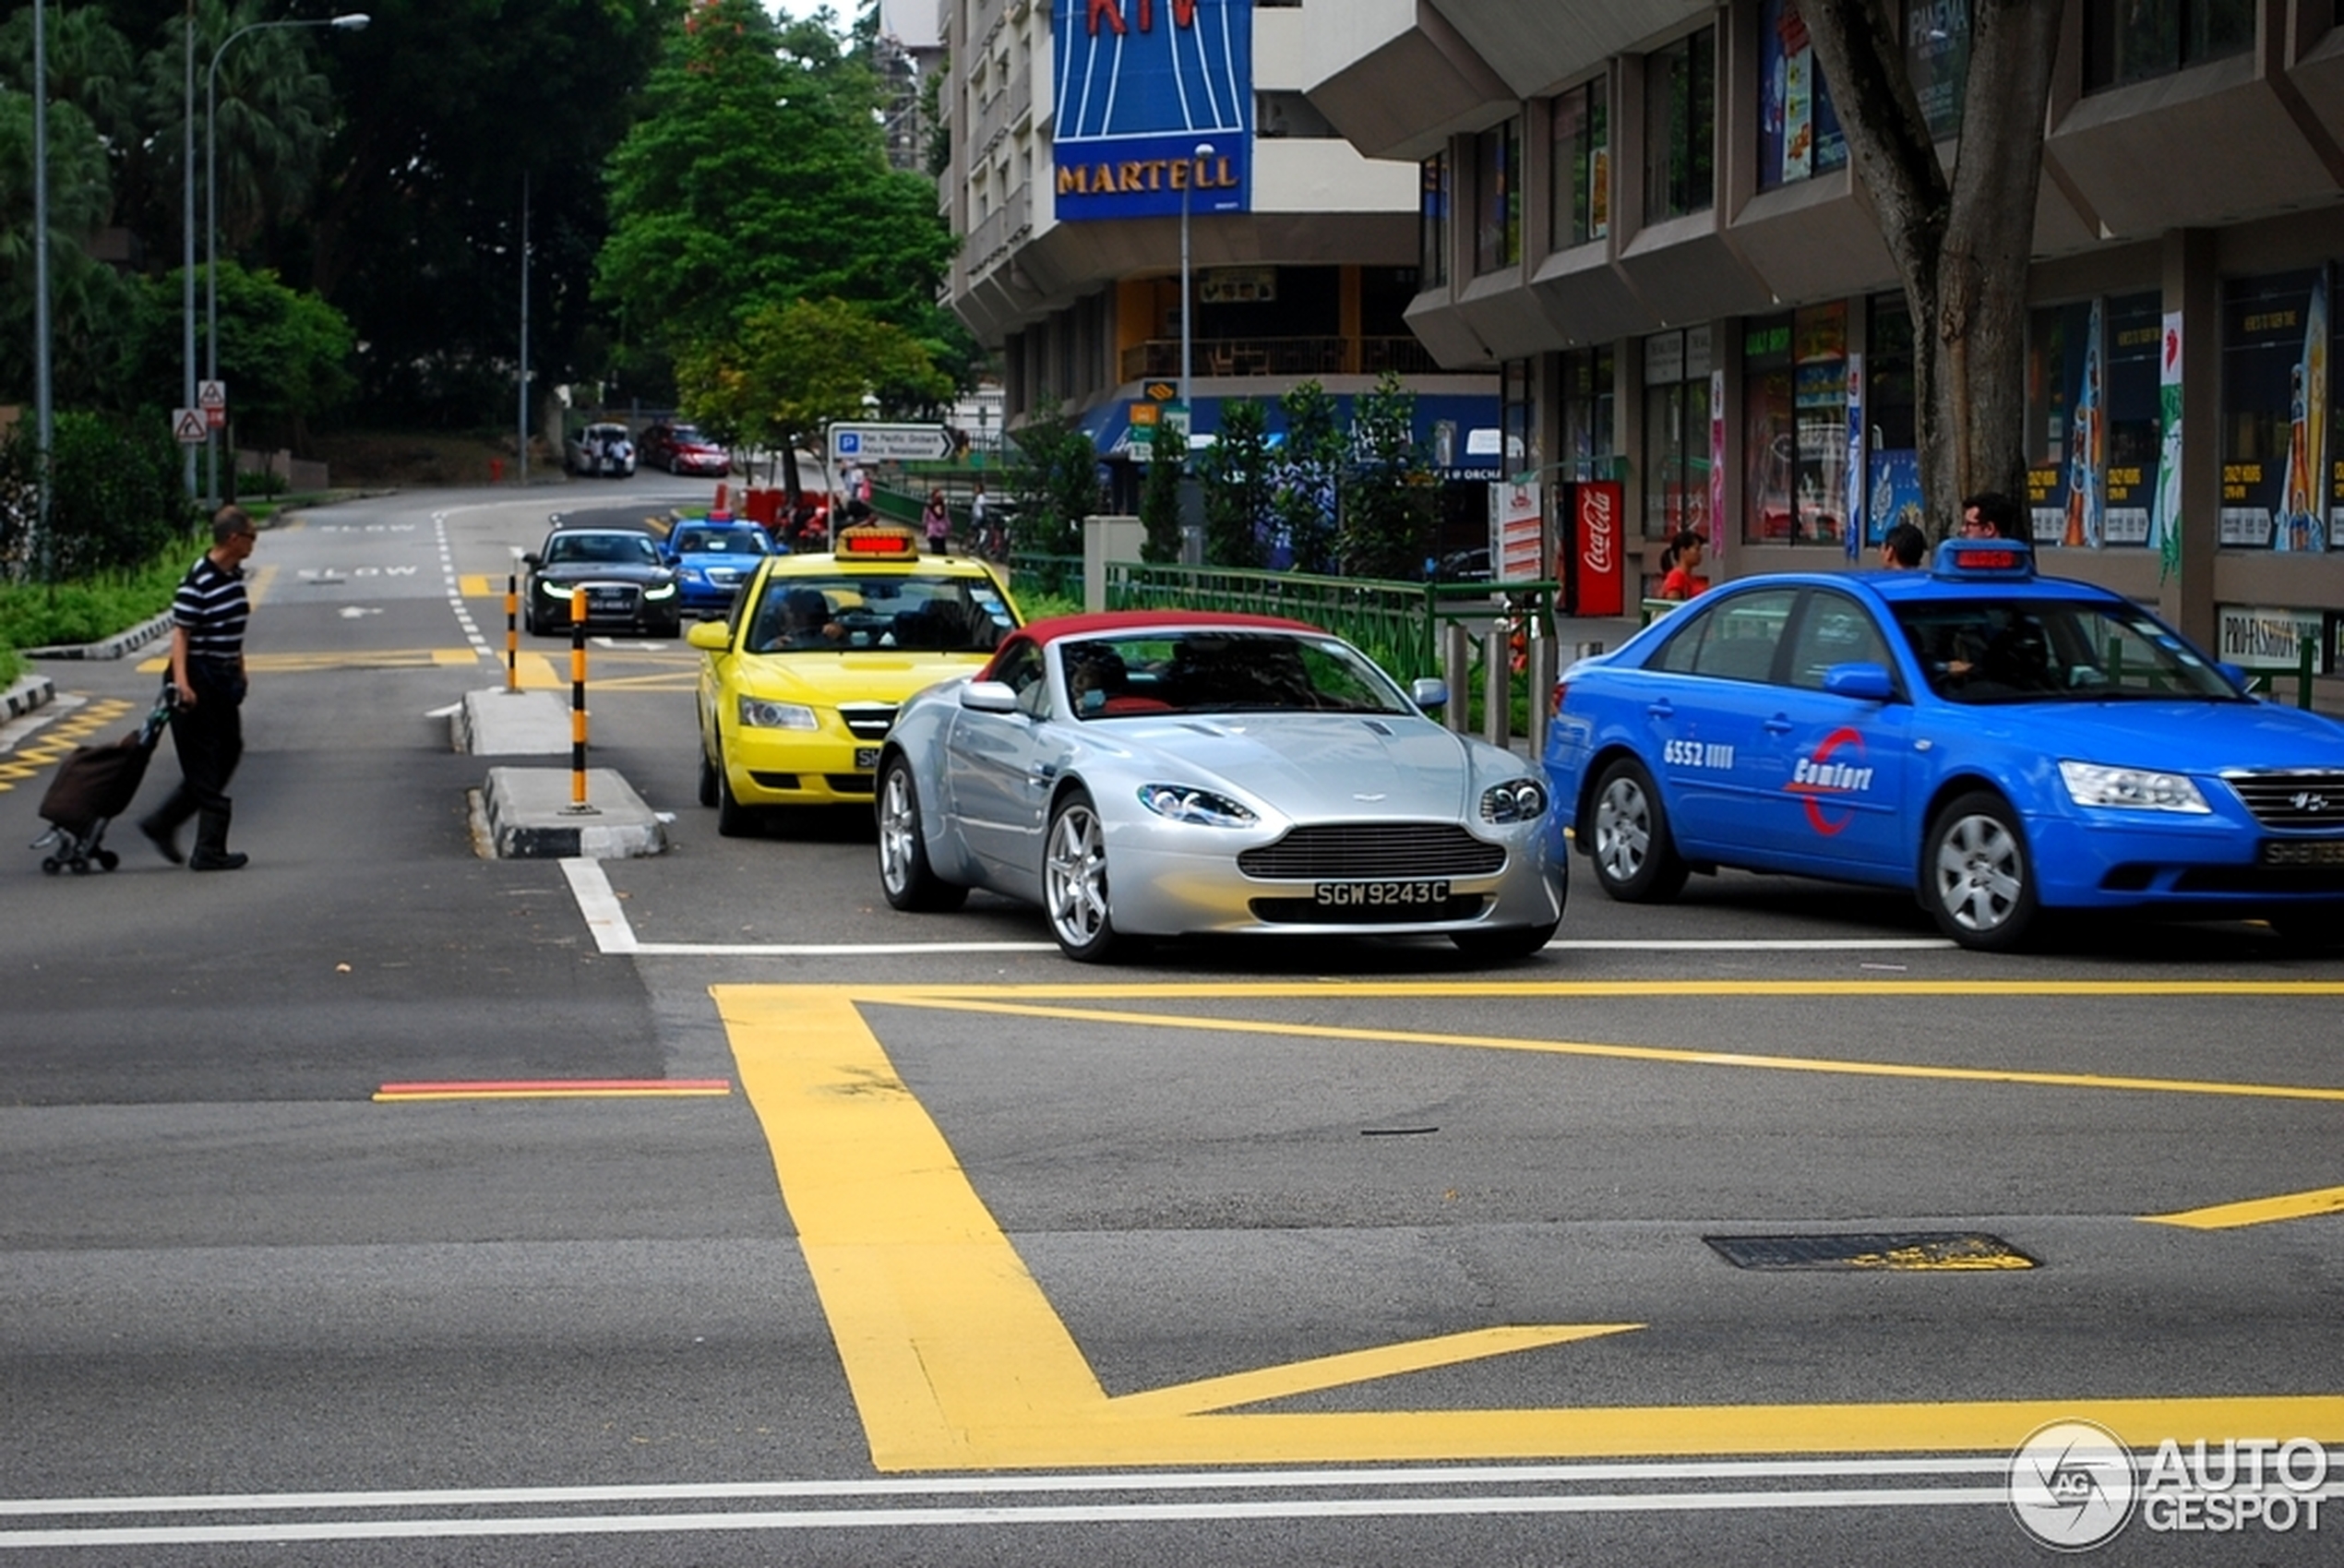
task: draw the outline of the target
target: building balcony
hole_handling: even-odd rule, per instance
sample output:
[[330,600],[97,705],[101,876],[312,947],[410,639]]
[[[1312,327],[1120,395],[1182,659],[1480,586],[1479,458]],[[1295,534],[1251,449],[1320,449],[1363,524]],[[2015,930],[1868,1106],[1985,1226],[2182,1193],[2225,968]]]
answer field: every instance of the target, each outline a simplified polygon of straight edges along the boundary
[[[1298,377],[1347,375],[1379,376],[1388,370],[1405,375],[1433,374],[1441,368],[1429,351],[1412,336],[1350,339],[1336,336],[1200,340],[1191,343],[1192,374],[1218,377]],[[1150,339],[1125,348],[1120,358],[1120,379],[1125,382],[1178,377],[1181,372],[1179,340]]]

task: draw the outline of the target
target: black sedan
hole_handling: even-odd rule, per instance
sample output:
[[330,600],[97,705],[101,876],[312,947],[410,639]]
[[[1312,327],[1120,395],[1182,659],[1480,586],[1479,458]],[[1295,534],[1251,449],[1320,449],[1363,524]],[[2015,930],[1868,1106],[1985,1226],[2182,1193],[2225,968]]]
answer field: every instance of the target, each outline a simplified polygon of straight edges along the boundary
[[682,602],[676,571],[663,561],[652,538],[626,528],[556,527],[537,552],[523,558],[531,569],[522,613],[527,630],[541,635],[569,628],[573,592],[583,589],[586,627],[592,629],[623,630],[670,638],[681,635]]

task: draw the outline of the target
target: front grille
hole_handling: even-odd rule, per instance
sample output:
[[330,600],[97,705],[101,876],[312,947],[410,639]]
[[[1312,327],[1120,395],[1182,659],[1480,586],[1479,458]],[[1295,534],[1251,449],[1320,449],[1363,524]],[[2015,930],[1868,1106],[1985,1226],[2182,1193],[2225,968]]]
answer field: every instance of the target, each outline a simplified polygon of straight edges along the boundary
[[2278,771],[2229,772],[2222,775],[2259,823],[2273,828],[2344,828],[2344,772],[2326,770],[2283,770]]
[[1346,925],[1388,925],[1464,921],[1478,916],[1487,901],[1482,895],[1454,895],[1435,904],[1368,904],[1321,905],[1312,898],[1257,898],[1249,904],[1255,918],[1268,924]]
[[1480,840],[1454,823],[1369,822],[1298,828],[1274,844],[1240,853],[1238,865],[1246,875],[1262,879],[1385,880],[1487,876],[1501,870],[1507,858],[1504,847]]
[[843,720],[853,735],[860,739],[876,740],[884,738],[891,725],[897,709],[892,704],[842,704],[839,710]]

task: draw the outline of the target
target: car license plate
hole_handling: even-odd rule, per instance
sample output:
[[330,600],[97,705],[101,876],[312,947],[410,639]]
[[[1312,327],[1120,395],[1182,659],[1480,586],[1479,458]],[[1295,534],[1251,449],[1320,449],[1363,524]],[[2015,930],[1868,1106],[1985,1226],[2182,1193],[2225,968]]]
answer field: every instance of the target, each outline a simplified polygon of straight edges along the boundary
[[2274,866],[2326,867],[2344,867],[2344,838],[2306,840],[2266,840],[2259,845],[2258,857],[2261,864]]
[[1382,906],[1441,905],[1452,896],[1448,880],[1432,881],[1367,881],[1319,882],[1314,886],[1314,903],[1325,906]]
[[877,767],[879,748],[876,747],[857,747],[854,753],[854,767],[859,771],[873,771]]

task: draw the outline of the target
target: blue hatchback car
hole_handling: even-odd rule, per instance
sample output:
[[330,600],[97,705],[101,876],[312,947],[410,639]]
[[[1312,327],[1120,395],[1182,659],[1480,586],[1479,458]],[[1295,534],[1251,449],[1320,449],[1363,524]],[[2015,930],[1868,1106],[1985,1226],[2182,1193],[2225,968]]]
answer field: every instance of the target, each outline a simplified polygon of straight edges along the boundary
[[2303,936],[2333,940],[2344,913],[2344,724],[2245,695],[2241,671],[2215,664],[2165,623],[2123,596],[2090,584],[2038,577],[2031,550],[2003,541],[1946,541],[1925,571],[1764,575],[1719,586],[1645,628],[1614,652],[1577,663],[1560,681],[1545,761],[1558,805],[1555,832],[1567,827],[1609,896],[1631,903],[1670,899],[1692,871],[1730,867],[1912,889],[1949,938],[1974,950],[2015,949],[2043,909],[2143,910],[2184,917],[2260,917]]
[[715,616],[728,614],[740,586],[753,578],[765,557],[778,552],[761,527],[748,521],[688,521],[676,523],[661,547],[663,558],[676,569],[684,612]]

